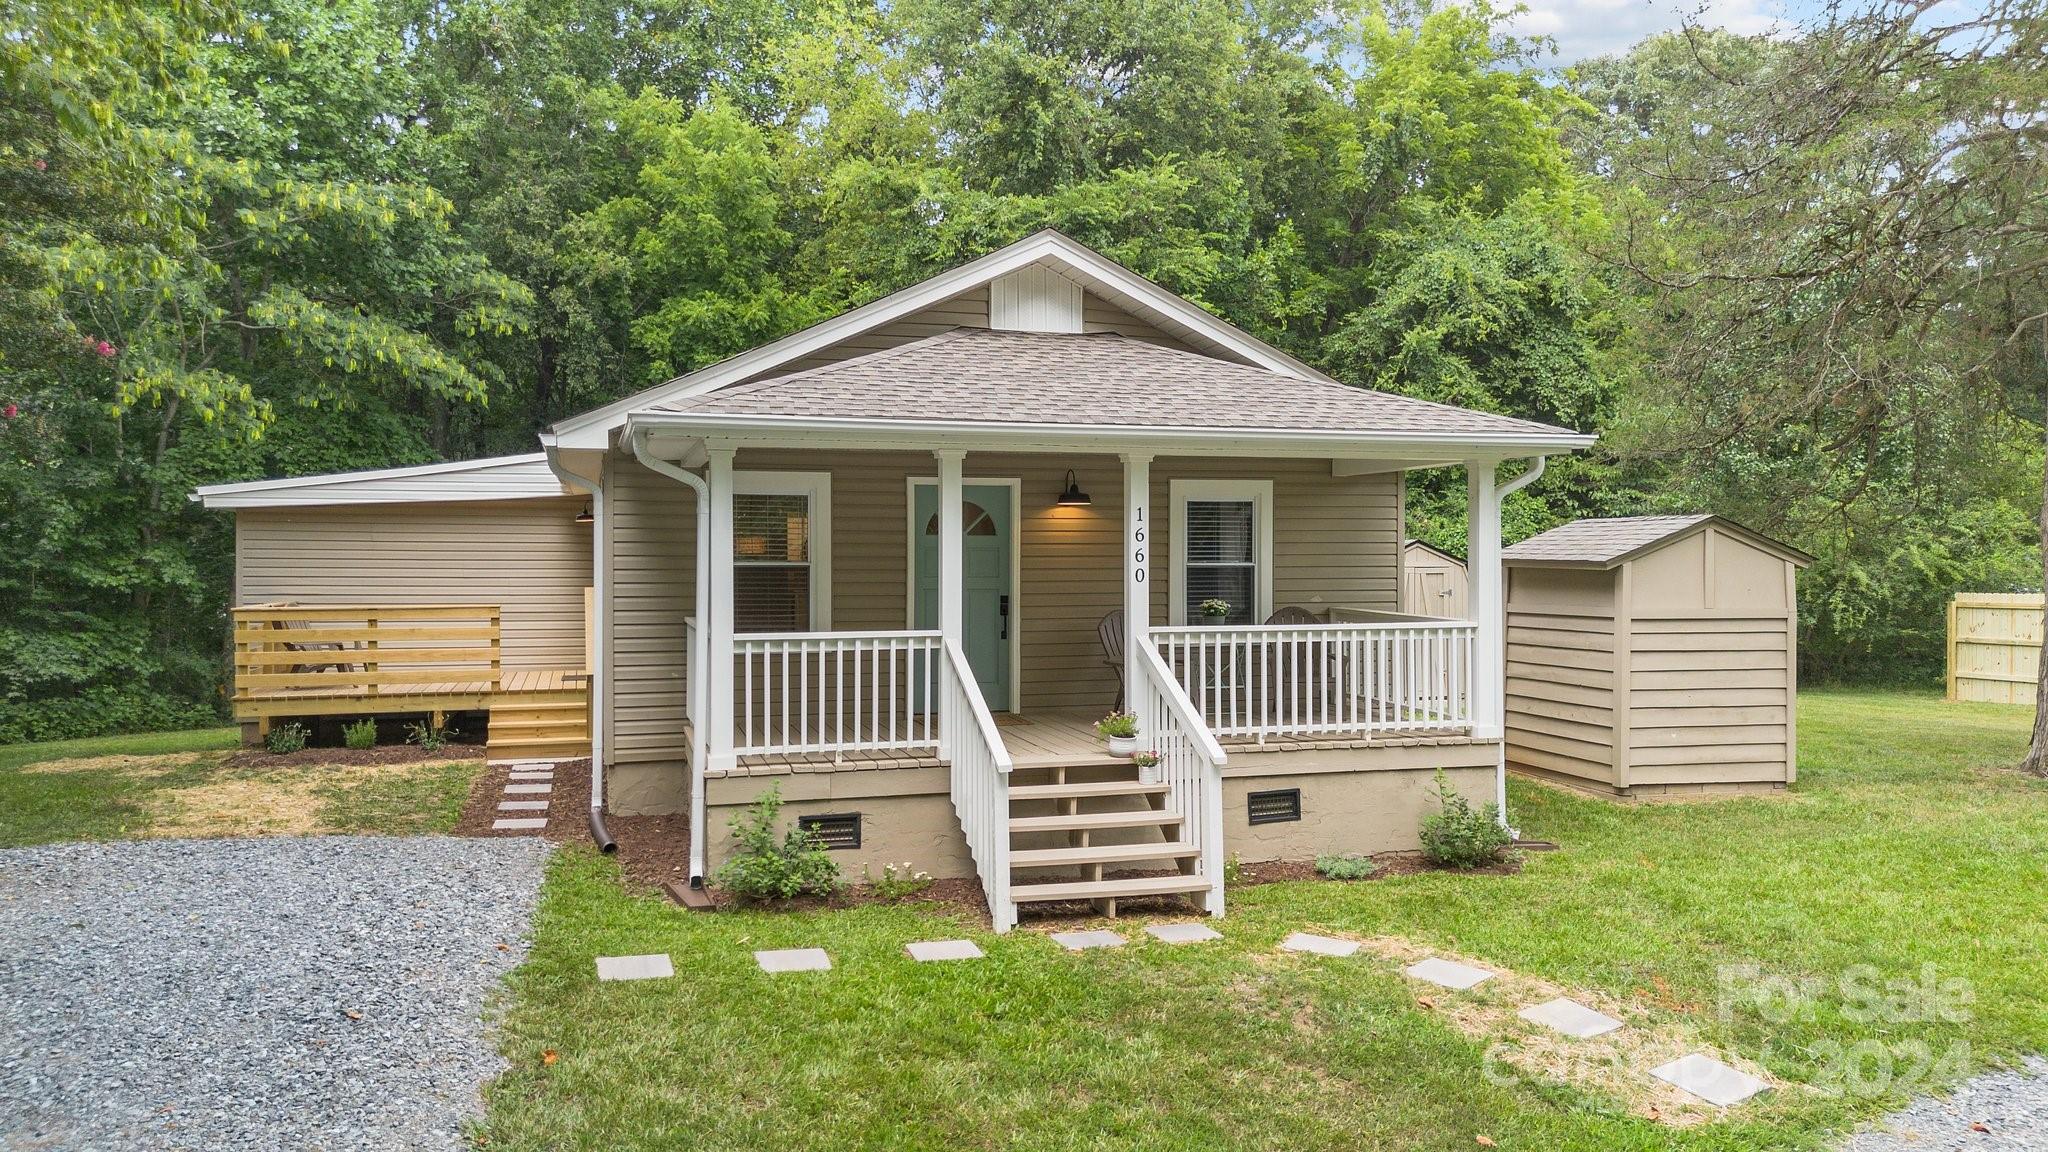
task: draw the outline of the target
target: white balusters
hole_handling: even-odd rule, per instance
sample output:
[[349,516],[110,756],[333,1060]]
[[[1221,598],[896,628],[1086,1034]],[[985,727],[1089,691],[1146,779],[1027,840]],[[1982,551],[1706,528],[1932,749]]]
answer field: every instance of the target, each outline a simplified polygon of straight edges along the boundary
[[1013,765],[958,640],[944,640],[939,680],[943,697],[942,722],[949,732],[951,795],[961,827],[982,882],[996,933],[1007,932],[1017,923],[1016,905],[1010,898],[1010,802],[1007,779]]
[[1205,911],[1220,918],[1224,912],[1222,784],[1221,769],[1227,756],[1199,715],[1197,708],[1160,653],[1149,645],[1141,647],[1139,663],[1141,685],[1151,704],[1151,750],[1158,758],[1159,782],[1169,786],[1168,806],[1182,814],[1184,837],[1199,849],[1194,874],[1211,882],[1204,899]]
[[942,655],[938,631],[921,630],[884,632],[816,632],[738,635],[734,639],[734,674],[737,679],[734,752],[738,755],[932,749],[937,747],[939,716],[936,669]]

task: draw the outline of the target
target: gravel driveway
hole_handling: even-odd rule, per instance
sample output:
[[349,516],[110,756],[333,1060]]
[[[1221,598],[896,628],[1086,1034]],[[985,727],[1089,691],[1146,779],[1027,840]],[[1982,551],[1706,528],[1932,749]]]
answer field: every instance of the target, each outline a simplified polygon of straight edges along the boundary
[[1843,1152],[2002,1152],[2048,1148],[2048,1060],[2028,1059],[2022,1068],[1989,1072],[1962,1082],[1947,1096],[1923,1098],[1883,1119],[1873,1130],[1859,1133],[1845,1144]]
[[520,962],[548,848],[540,840],[334,837],[61,845],[0,852],[0,1149],[447,1149],[461,1146],[461,1126],[478,1108],[478,1087],[503,1066],[486,1038],[483,1015],[503,976]]

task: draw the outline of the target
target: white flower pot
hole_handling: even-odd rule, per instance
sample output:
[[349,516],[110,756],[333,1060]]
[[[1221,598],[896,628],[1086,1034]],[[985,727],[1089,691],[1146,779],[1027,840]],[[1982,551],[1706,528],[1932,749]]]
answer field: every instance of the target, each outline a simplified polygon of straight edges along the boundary
[[1112,736],[1107,738],[1109,753],[1114,756],[1123,757],[1130,757],[1137,749],[1137,740],[1135,736]]

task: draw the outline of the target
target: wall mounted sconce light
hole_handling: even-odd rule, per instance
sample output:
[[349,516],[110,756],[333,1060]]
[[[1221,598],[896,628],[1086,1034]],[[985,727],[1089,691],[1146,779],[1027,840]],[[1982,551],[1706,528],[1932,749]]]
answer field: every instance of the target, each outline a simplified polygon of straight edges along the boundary
[[1060,506],[1088,506],[1092,504],[1090,496],[1079,489],[1074,470],[1068,469],[1066,476],[1066,486],[1055,503]]

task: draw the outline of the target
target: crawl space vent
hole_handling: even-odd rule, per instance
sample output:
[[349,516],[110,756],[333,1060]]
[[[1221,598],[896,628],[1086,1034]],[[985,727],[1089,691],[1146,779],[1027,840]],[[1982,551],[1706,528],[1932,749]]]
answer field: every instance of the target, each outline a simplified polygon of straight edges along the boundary
[[1250,792],[1247,797],[1249,822],[1253,825],[1298,821],[1302,818],[1301,791],[1297,788]]
[[798,816],[798,827],[814,834],[827,849],[858,849],[861,845],[861,817],[859,813],[846,813],[804,816]]

